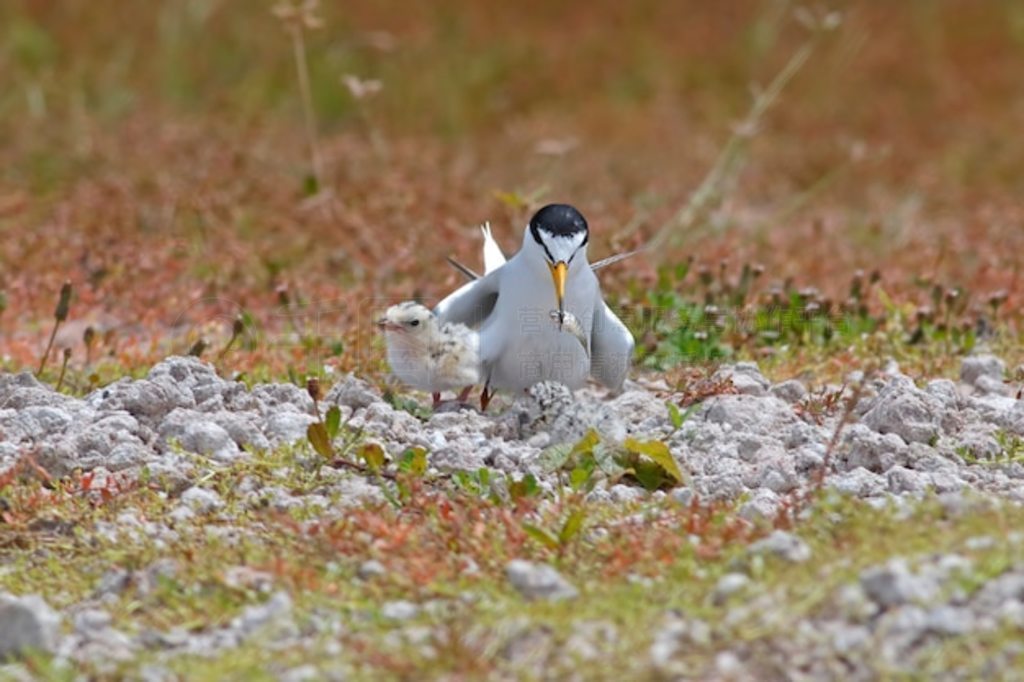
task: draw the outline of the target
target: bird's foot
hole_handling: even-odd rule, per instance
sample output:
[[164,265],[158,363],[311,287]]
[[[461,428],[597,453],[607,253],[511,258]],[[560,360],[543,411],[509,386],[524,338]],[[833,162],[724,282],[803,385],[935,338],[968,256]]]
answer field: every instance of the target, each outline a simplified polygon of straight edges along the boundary
[[488,406],[490,402],[493,395],[489,388],[489,384],[484,387],[481,393],[480,402],[481,412],[486,412]]
[[432,406],[435,411],[441,403],[441,396],[440,392],[432,392],[433,404]]
[[473,385],[465,387],[458,395],[457,398],[458,402],[463,403],[467,403],[470,393],[473,387],[471,386]]

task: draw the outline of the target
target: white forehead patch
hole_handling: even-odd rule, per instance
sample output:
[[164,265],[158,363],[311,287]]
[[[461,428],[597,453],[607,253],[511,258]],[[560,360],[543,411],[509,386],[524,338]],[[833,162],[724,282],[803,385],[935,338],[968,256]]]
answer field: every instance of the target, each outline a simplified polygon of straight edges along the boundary
[[543,242],[551,256],[556,262],[561,261],[567,262],[580,247],[586,239],[587,235],[585,231],[580,231],[570,235],[555,235],[547,231],[542,228],[538,231]]

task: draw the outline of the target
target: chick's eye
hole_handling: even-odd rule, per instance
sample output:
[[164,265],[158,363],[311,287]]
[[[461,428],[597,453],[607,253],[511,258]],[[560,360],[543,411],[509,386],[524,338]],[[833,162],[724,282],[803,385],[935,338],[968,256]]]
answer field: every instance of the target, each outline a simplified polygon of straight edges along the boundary
[[409,322],[409,325],[414,327],[419,325],[421,321],[417,320],[413,320]]

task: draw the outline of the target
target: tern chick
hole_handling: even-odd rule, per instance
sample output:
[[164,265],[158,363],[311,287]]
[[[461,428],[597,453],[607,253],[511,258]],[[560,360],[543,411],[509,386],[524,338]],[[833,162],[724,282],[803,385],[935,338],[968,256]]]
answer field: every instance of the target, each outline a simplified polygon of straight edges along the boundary
[[442,391],[461,389],[457,400],[465,402],[473,385],[480,382],[479,336],[463,324],[441,323],[429,309],[415,302],[409,301],[389,307],[377,325],[383,330],[387,347],[387,358],[394,376],[407,385],[432,393],[434,408],[439,405]]

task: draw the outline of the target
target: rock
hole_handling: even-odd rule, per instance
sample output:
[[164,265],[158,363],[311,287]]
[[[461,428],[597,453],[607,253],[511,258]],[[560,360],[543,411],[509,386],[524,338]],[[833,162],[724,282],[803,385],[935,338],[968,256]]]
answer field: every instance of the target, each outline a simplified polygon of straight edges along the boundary
[[209,514],[215,512],[223,506],[223,502],[218,494],[214,491],[195,486],[183,492],[180,499],[183,504],[196,513],[203,515]]
[[259,384],[252,389],[251,393],[264,417],[285,412],[296,412],[313,415],[313,402],[307,391],[292,384]]
[[871,403],[863,418],[863,423],[881,434],[894,433],[907,442],[931,443],[937,439],[940,433],[942,411],[940,402],[932,396],[917,388],[909,378],[902,376],[895,376],[886,384],[877,397]]
[[862,467],[859,467],[848,472],[830,477],[826,479],[828,485],[843,494],[861,498],[877,497],[885,493],[888,486],[886,480]]
[[751,581],[749,577],[743,573],[731,572],[723,575],[717,582],[712,594],[712,599],[715,604],[722,604],[730,597],[747,588]]
[[158,381],[122,379],[104,388],[98,389],[85,398],[86,404],[102,411],[123,410],[153,426],[176,408],[195,408],[195,400],[191,393],[168,377],[164,376]]
[[693,502],[694,496],[693,490],[687,487],[674,488],[670,494],[672,499],[679,504],[684,506],[688,506]]
[[289,444],[306,440],[308,426],[316,420],[312,415],[293,411],[285,411],[272,414],[267,418],[265,430],[268,437],[273,444]]
[[884,565],[868,569],[861,574],[860,583],[867,595],[882,608],[889,608],[911,603],[926,603],[938,594],[938,585],[930,578],[912,574],[903,560],[895,559]]
[[181,437],[180,444],[185,450],[210,457],[218,461],[227,462],[234,460],[241,454],[238,447],[224,428],[211,421],[193,421],[186,425]]
[[781,399],[788,403],[797,403],[804,399],[807,395],[807,389],[803,383],[795,379],[791,379],[775,385],[771,387],[770,391],[771,395]]
[[382,401],[379,394],[366,382],[349,373],[345,375],[330,389],[325,398],[326,404],[336,404],[340,406],[348,406],[354,410],[367,407],[373,403]]
[[382,563],[376,560],[369,560],[362,563],[359,567],[356,574],[359,579],[364,580],[369,580],[387,575],[387,569]]
[[967,608],[948,605],[943,605],[930,610],[927,615],[927,626],[930,631],[943,636],[952,636],[967,635],[975,629],[975,618],[973,613]]
[[998,357],[986,354],[967,356],[961,363],[960,378],[964,384],[976,387],[979,379],[985,377],[996,380],[1001,383],[1003,379],[1005,370],[1005,363]]
[[418,616],[421,610],[418,605],[408,601],[402,600],[383,603],[380,608],[380,614],[385,620],[400,621],[405,621],[410,620]]
[[748,548],[748,553],[755,555],[771,554],[793,563],[802,563],[808,561],[811,557],[811,549],[803,540],[787,532],[780,530],[776,530],[767,537],[757,541]]
[[70,397],[59,394],[37,380],[31,372],[24,371],[17,374],[0,374],[0,409],[8,409],[19,411],[30,406],[49,406],[67,409],[75,401]]
[[894,433],[882,434],[872,430],[863,424],[852,424],[843,435],[843,442],[848,446],[839,458],[841,467],[848,472],[859,467],[874,473],[883,473],[904,460],[907,452],[907,445],[900,436]]
[[290,596],[284,592],[276,592],[265,603],[248,606],[232,622],[232,628],[238,631],[243,637],[251,635],[261,630],[272,628],[282,630],[289,630],[294,629],[294,625],[291,621],[291,614],[293,606]]
[[766,521],[773,520],[778,512],[779,506],[779,495],[769,489],[758,489],[753,494],[750,499],[743,503],[738,512],[741,517],[751,522]]
[[729,426],[734,431],[741,433],[769,434],[784,431],[798,420],[790,405],[775,396],[758,397],[747,395],[718,395],[708,399],[700,412],[710,422]]
[[982,375],[976,380],[974,387],[977,392],[983,395],[1009,396],[1014,394],[1014,390],[1000,378]]
[[19,414],[20,419],[28,421],[33,424],[33,438],[40,438],[65,431],[72,422],[72,415],[60,407],[43,405],[41,406],[30,406],[21,410]]
[[890,492],[897,494],[909,493],[916,494],[924,492],[928,487],[929,482],[927,475],[907,468],[902,466],[893,466],[886,474],[886,481]]
[[731,380],[733,387],[741,394],[757,396],[762,396],[766,394],[770,386],[770,382],[762,375],[756,363],[750,362],[740,362],[730,366],[726,365],[719,368],[712,377],[713,381]]
[[959,410],[962,406],[962,399],[957,389],[957,385],[952,381],[947,379],[934,379],[926,383],[925,392],[940,401],[946,410]]
[[34,595],[19,597],[13,595],[0,593],[0,662],[22,657],[31,652],[53,653],[57,646],[61,618],[41,597]]
[[575,598],[578,594],[578,590],[573,586],[554,568],[545,564],[539,564],[523,560],[514,560],[507,563],[505,571],[508,579],[519,593],[528,600],[535,600],[558,601]]
[[988,581],[985,585],[980,588],[972,600],[976,610],[981,613],[991,613],[1006,602],[1024,601],[1024,572],[1008,572]]
[[280,675],[279,682],[312,682],[323,679],[332,679],[324,675],[317,667],[311,664],[306,664],[289,669]]

